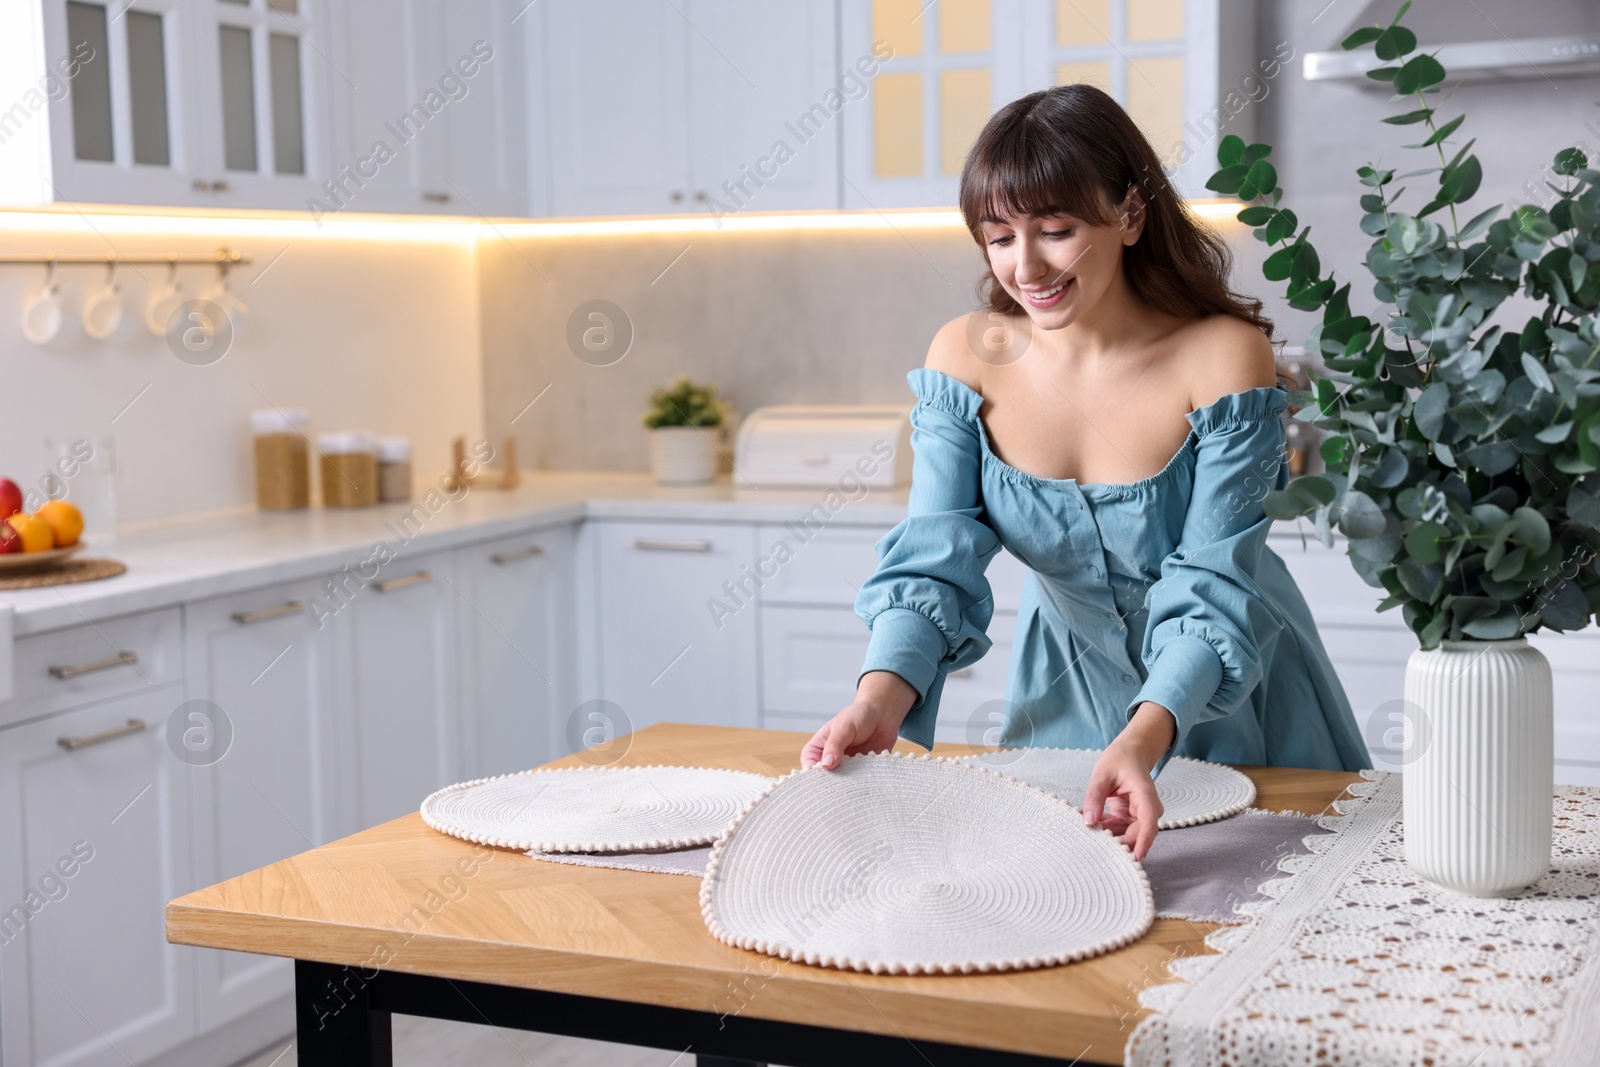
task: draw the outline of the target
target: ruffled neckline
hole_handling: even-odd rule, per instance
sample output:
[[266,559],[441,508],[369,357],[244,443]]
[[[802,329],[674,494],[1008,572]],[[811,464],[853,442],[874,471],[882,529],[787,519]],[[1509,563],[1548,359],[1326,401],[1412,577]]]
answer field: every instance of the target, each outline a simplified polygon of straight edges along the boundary
[[958,379],[932,368],[920,367],[907,372],[908,385],[921,402],[942,408],[970,422],[976,430],[985,460],[1012,478],[1033,485],[1074,488],[1081,492],[1116,496],[1137,493],[1165,481],[1179,466],[1179,462],[1200,440],[1213,433],[1243,423],[1278,418],[1288,408],[1287,392],[1280,386],[1262,386],[1223,395],[1213,402],[1186,413],[1185,417],[1191,426],[1191,433],[1159,472],[1148,477],[1129,483],[1081,483],[1075,478],[1050,478],[1023,471],[1005,462],[993,450],[979,412],[984,399],[982,395]]

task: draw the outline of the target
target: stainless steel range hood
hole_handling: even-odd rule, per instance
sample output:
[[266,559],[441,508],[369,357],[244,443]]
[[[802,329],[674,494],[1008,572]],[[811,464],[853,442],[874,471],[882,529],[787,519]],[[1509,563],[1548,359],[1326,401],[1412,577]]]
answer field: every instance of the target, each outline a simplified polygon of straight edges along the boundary
[[[1589,0],[1421,0],[1410,7],[1402,23],[1417,35],[1420,51],[1436,54],[1454,82],[1554,78],[1600,73],[1600,4]],[[1364,77],[1367,71],[1386,64],[1375,57],[1370,46],[1359,50],[1308,53],[1302,62],[1305,80],[1354,79],[1363,86],[1387,93],[1389,84]],[[1370,0],[1348,24],[1340,38],[1363,26],[1390,24],[1401,0]]]

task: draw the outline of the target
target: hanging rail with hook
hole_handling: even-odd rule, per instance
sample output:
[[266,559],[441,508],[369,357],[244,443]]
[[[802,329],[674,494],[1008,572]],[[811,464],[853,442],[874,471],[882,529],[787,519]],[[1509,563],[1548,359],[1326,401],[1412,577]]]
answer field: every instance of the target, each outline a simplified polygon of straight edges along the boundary
[[89,255],[85,254],[61,255],[0,254],[0,265],[28,265],[45,266],[92,265],[107,266],[130,265],[174,266],[185,265],[235,266],[248,265],[252,260],[249,254],[223,247],[213,254],[122,255],[118,254]]

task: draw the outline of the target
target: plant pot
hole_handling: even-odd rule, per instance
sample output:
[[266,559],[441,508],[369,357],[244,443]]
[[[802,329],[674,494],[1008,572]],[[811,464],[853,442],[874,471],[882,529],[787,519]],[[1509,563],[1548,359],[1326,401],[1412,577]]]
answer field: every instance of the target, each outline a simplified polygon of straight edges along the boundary
[[719,455],[717,443],[721,435],[721,426],[698,427],[673,426],[650,429],[652,465],[657,482],[661,484],[700,484],[712,481],[716,472]]
[[1410,729],[1403,772],[1403,825],[1406,862],[1416,873],[1439,886],[1468,896],[1507,897],[1545,874],[1551,862],[1553,774],[1553,703],[1551,670],[1546,657],[1523,638],[1509,640],[1444,642],[1437,649],[1413,651],[1407,664],[1405,691]]

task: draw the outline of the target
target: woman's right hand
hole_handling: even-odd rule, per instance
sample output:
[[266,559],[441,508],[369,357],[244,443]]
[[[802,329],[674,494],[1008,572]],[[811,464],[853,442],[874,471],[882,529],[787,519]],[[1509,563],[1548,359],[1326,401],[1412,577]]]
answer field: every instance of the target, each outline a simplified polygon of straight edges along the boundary
[[898,675],[888,671],[868,671],[860,680],[855,700],[820,728],[801,751],[802,768],[818,765],[826,769],[834,769],[846,755],[889,750],[895,743],[900,726],[917,697],[916,689]]

